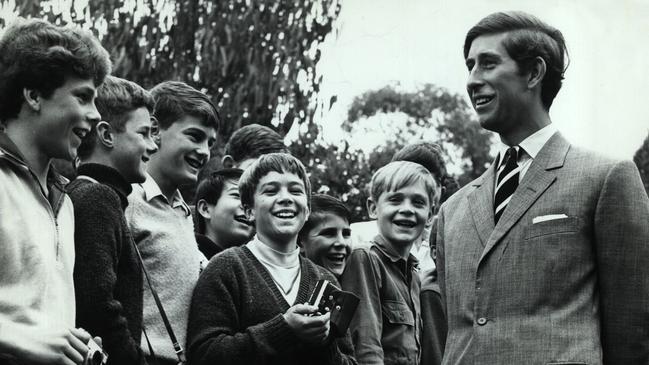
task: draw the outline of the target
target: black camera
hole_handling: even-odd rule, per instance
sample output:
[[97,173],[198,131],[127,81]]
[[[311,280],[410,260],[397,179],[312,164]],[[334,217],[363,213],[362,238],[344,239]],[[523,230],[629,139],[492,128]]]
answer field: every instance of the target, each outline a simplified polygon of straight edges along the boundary
[[335,337],[340,337],[344,336],[359,304],[360,300],[355,294],[341,290],[327,280],[322,279],[317,282],[308,302],[311,305],[318,305],[318,314],[323,314],[327,312],[331,313],[330,317],[331,329]]
[[83,364],[86,365],[105,365],[107,362],[108,356],[96,342],[92,339],[90,339],[87,344],[89,349]]

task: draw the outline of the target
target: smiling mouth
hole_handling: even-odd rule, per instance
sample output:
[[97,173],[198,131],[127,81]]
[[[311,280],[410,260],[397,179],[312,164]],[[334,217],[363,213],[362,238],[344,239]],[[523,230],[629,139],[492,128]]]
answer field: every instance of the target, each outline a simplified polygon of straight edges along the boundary
[[83,140],[87,135],[89,132],[89,130],[82,128],[76,127],[78,128],[73,128],[73,133],[78,137]]
[[285,219],[289,219],[296,218],[294,217],[298,214],[294,211],[283,210],[273,213],[273,215],[279,218]]
[[252,224],[245,216],[241,215],[238,215],[234,217],[234,220],[238,222],[242,223],[248,226],[251,226]]
[[205,163],[205,159],[198,159],[193,157],[187,156],[186,158],[185,156],[185,161],[193,168],[199,170]]
[[482,96],[474,98],[474,103],[476,108],[482,107],[486,105],[491,102],[494,98],[494,96]]
[[327,260],[333,263],[338,264],[344,264],[345,260],[347,255],[343,253],[333,253],[335,254],[330,254],[326,255]]
[[416,226],[416,222],[405,220],[396,220],[392,222],[398,226],[408,228],[412,228]]

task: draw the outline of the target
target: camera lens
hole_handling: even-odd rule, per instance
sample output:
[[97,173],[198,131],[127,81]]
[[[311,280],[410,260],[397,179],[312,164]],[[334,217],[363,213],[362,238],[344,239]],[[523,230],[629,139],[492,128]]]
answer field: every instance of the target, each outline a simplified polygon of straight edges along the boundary
[[100,351],[96,351],[92,354],[90,363],[93,365],[101,365],[102,363],[103,357],[101,352]]

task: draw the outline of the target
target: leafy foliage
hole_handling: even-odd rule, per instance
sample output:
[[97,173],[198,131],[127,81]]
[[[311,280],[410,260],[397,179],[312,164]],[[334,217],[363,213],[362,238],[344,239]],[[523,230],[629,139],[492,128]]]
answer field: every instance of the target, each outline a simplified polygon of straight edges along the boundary
[[647,193],[649,194],[649,134],[645,139],[642,145],[636,152],[633,159],[638,168]]
[[[220,143],[215,144],[221,148],[235,129],[251,123],[266,125],[285,135],[293,124],[310,120],[313,116],[313,105],[321,80],[315,69],[320,57],[319,45],[332,30],[341,7],[340,0],[225,0],[221,1],[201,0],[72,0],[66,1],[24,0],[19,2],[16,10],[21,16],[46,18],[57,24],[73,23],[94,31],[111,54],[114,65],[114,74],[134,81],[148,88],[164,80],[179,80],[187,82],[210,95],[218,107],[225,122],[220,134]],[[9,5],[12,0],[0,0],[0,4]]]

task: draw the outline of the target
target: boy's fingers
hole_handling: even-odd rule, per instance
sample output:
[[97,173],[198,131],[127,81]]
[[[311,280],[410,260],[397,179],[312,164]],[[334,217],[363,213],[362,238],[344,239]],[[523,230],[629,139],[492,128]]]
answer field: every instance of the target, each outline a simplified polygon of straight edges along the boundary
[[298,304],[293,307],[293,312],[297,313],[298,314],[310,314],[316,311],[318,307],[305,304]]
[[[68,338],[69,347],[82,357],[80,361],[83,361],[88,351],[88,347],[86,343],[87,342],[82,342],[82,340],[74,334],[73,330],[70,331],[70,335],[67,336]],[[70,358],[74,360],[72,357],[68,356]]]
[[84,343],[86,343],[90,340],[91,336],[89,333],[82,328],[73,328],[69,330],[73,335],[79,339]]
[[[67,346],[65,346],[64,351],[65,356],[75,364],[82,364],[85,358],[85,353],[80,353],[75,347],[70,344]],[[69,361],[65,361],[66,365]]]

